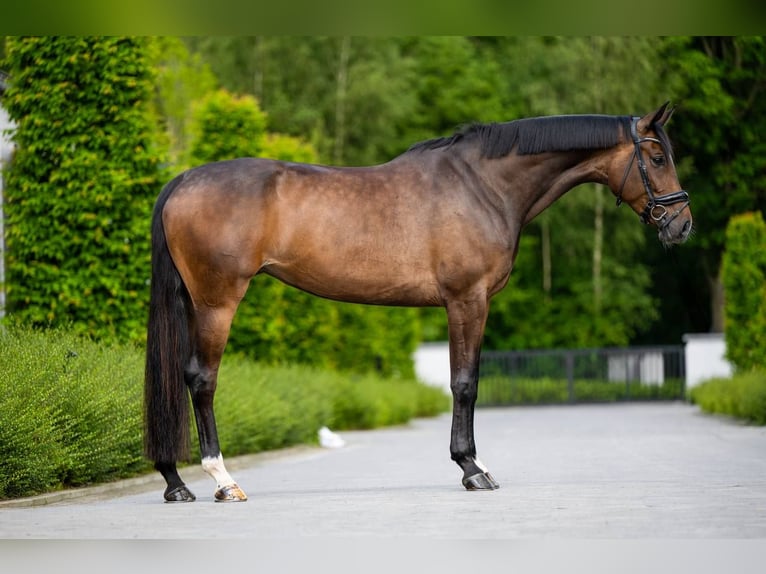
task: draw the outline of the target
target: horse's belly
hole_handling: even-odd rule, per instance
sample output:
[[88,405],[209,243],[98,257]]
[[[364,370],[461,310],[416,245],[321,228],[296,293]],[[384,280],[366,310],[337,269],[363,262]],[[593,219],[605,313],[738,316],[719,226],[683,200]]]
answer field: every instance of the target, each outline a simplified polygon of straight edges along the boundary
[[279,279],[288,284],[321,297],[340,301],[357,303],[398,306],[432,306],[441,304],[438,286],[431,273],[424,269],[416,267],[404,269],[392,266],[390,262],[383,259],[377,261],[369,258],[365,260],[350,260],[327,265],[320,264],[316,261],[295,261],[288,265],[276,262],[265,265],[262,271]]

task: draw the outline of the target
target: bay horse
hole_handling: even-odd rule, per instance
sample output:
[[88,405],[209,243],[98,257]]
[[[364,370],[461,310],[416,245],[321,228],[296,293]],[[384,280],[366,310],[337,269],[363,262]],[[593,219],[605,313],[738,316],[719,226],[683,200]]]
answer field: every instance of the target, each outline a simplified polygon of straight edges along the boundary
[[152,268],[145,377],[145,453],[168,483],[163,497],[168,502],[196,500],[177,472],[177,461],[189,458],[189,395],[194,410],[202,467],[216,482],[215,501],[243,501],[248,498],[226,470],[219,446],[213,406],[219,368],[233,318],[252,277],[262,272],[312,294],[337,301],[394,306],[443,306],[447,315],[453,404],[450,455],[463,472],[462,483],[466,489],[496,489],[499,485],[478,458],[474,438],[474,408],[477,395],[479,358],[490,298],[507,285],[524,226],[571,188],[590,181],[609,186],[619,203],[628,203],[644,223],[657,227],[659,240],[667,245],[685,242],[693,228],[688,193],[680,188],[669,141],[663,128],[673,111],[667,103],[645,116],[563,115],[466,126],[450,136],[420,142],[385,164],[365,167],[335,167],[252,158],[242,158],[206,164],[186,171],[167,183],[157,198],[152,217]]

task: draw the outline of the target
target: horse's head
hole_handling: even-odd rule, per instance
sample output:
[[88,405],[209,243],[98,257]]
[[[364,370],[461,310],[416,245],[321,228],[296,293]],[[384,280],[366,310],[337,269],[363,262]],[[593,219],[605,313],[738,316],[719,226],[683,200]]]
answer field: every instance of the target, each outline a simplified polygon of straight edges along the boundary
[[657,110],[642,117],[632,118],[630,129],[630,140],[619,147],[609,174],[610,186],[617,196],[617,203],[627,202],[644,222],[657,227],[659,239],[665,244],[683,243],[690,235],[692,228],[692,219],[687,192],[682,189],[679,183],[669,141],[663,128],[673,112],[666,103]]

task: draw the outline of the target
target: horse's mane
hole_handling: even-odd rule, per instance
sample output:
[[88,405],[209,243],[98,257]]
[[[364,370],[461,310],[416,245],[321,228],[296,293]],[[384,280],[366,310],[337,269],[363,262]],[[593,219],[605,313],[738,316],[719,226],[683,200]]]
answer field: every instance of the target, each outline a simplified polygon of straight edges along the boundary
[[[603,149],[615,146],[622,141],[629,140],[631,116],[588,115],[563,115],[521,119],[503,123],[473,124],[465,126],[452,135],[428,140],[412,145],[408,151],[434,150],[456,146],[478,144],[483,157],[498,158],[509,154],[516,145],[516,153],[523,155],[537,154],[546,152],[569,151],[583,149]],[[669,143],[663,131],[659,126],[655,126],[659,138],[670,149]]]

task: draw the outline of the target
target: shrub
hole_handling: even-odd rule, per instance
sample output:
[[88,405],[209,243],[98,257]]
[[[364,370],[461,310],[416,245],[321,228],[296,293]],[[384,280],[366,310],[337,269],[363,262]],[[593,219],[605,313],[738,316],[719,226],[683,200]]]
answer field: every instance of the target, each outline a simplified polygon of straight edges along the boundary
[[729,379],[721,378],[712,379],[690,389],[689,398],[705,412],[722,414],[734,417],[758,425],[766,425],[766,371],[760,370],[755,370],[738,374]]
[[385,378],[372,374],[362,375],[350,373],[343,374],[302,365],[282,366],[264,366],[237,356],[223,359],[219,377],[221,383],[216,395],[216,417],[218,421],[222,451],[228,455],[276,448],[292,444],[316,442],[316,431],[322,426],[328,426],[334,430],[367,429],[404,423],[415,417],[435,416],[450,408],[450,399],[440,389],[419,383],[412,379]]
[[24,330],[11,326],[0,337],[0,498],[25,495],[66,486],[76,486],[130,475],[147,468],[141,450],[141,397],[142,357],[138,350],[98,344],[57,329],[49,332]]
[[726,247],[722,261],[722,280],[726,296],[724,311],[725,315],[726,356],[740,372],[755,368],[766,368],[766,224],[759,212],[738,215],[731,218],[726,231]]
[[[46,331],[26,329],[10,323],[0,334],[0,499],[25,496],[58,489],[113,480],[152,470],[142,453],[143,350],[127,345],[107,345],[74,335],[61,328]],[[302,443],[315,443],[320,426],[336,429],[368,428],[403,423],[413,417],[438,415],[449,407],[449,398],[439,389],[421,384],[414,380],[343,374],[304,366],[263,366],[236,355],[224,357],[216,400],[221,445],[225,456],[252,453]]]
[[70,329],[84,334],[142,340],[148,300],[147,282],[150,274],[149,235],[149,213],[159,187],[161,154],[155,148],[158,133],[149,119],[148,103],[151,93],[151,72],[144,38],[96,37],[8,37],[6,60],[11,81],[2,103],[17,126],[14,132],[15,154],[5,173],[5,200],[8,310],[27,323],[40,326],[68,324]]
[[194,166],[213,161],[260,155],[265,136],[267,120],[266,115],[260,108],[256,99],[250,95],[236,96],[222,89],[208,94],[197,104],[192,122],[192,140],[190,148],[190,163]]
[[[568,380],[546,377],[534,378],[510,377],[499,375],[489,375],[481,378],[479,385],[479,394],[477,402],[478,406],[503,405],[561,404],[570,402]],[[682,379],[668,379],[661,385],[648,385],[633,381],[629,383],[587,379],[574,379],[572,389],[574,402],[610,402],[628,400],[683,399],[684,383]]]

